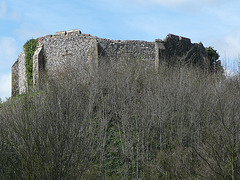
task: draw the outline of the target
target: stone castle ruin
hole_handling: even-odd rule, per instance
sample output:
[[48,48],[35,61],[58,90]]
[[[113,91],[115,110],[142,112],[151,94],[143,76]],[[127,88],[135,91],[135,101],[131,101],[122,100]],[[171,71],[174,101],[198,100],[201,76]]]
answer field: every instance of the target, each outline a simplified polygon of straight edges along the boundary
[[[77,30],[64,31],[58,32],[53,35],[49,35],[38,38],[38,46],[33,57],[33,85],[37,85],[44,71],[50,74],[61,68],[70,66],[77,67],[79,71],[86,71],[86,66],[88,71],[92,71],[100,66],[101,62],[115,63],[113,62],[129,59],[138,59],[149,62],[157,70],[163,61],[172,62],[181,61],[185,63],[197,63],[203,67],[207,67],[208,65],[207,55],[204,46],[200,43],[191,43],[190,39],[170,34],[163,40],[157,39],[153,42],[142,41],[138,40],[114,40],[104,39],[86,34],[82,34],[80,30],[76,29]],[[12,67],[12,96],[13,96],[27,92],[27,79],[25,63],[26,63],[24,49],[19,55],[17,60]]]

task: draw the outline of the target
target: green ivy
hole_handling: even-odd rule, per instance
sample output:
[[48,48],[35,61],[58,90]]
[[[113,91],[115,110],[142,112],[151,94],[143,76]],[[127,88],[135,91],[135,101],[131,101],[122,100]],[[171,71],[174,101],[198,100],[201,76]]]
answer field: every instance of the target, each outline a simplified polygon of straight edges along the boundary
[[25,64],[27,77],[27,81],[28,87],[31,87],[33,83],[33,56],[37,48],[38,43],[38,39],[31,39],[24,44],[25,56],[26,61]]

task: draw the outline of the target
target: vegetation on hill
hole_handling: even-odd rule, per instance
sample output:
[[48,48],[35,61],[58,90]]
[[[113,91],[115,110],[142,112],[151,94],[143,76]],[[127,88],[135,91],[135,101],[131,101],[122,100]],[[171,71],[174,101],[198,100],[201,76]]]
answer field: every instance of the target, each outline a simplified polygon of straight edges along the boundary
[[222,71],[223,73],[223,67],[221,65],[221,61],[219,59],[220,56],[218,52],[212,47],[210,46],[206,48],[205,47],[206,51],[209,61],[209,66],[211,71]]
[[40,92],[20,96],[4,103],[0,111],[0,179],[155,179],[240,179],[240,95],[240,78],[226,79],[220,73],[209,73],[197,68],[177,66],[173,67],[166,67],[162,65],[158,73],[142,63],[135,62],[109,68],[107,65],[98,71],[98,76],[89,81],[80,77],[77,71],[71,70],[71,74],[65,74],[48,80]]

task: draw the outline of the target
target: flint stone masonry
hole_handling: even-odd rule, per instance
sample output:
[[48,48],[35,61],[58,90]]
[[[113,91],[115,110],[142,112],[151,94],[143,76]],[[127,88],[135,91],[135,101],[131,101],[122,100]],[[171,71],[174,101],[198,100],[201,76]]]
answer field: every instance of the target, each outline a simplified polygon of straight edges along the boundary
[[40,44],[39,45],[33,56],[33,84],[37,84],[39,83],[38,80],[41,79],[42,74],[44,71],[45,66],[44,61],[44,57],[43,46],[44,45]]
[[12,73],[12,93],[11,91],[12,96],[15,96],[19,94],[19,81],[18,83],[19,78],[18,65],[18,61],[16,61],[13,65],[11,69]]
[[[137,60],[145,61],[149,65],[155,67],[157,71],[163,61],[170,63],[178,61],[185,63],[196,63],[203,67],[207,67],[208,63],[207,57],[204,46],[201,44],[191,43],[190,39],[170,34],[163,40],[157,39],[153,42],[134,40],[114,40],[98,38],[89,34],[82,34],[79,29],[74,29],[67,32],[63,31],[58,32],[53,35],[49,35],[38,38],[39,45],[33,56],[33,83],[36,87],[40,82],[41,77],[46,73],[50,76],[54,76],[56,73],[68,71],[69,67],[75,67],[83,76],[96,75],[98,67],[104,64],[115,64],[122,61]],[[25,55],[23,50],[15,64],[12,67],[12,96],[26,92],[27,88],[27,83],[25,63]]]
[[98,38],[99,54],[99,61],[104,61],[115,62],[121,60],[126,60],[131,59],[149,61],[154,61],[155,59],[154,44],[153,42],[141,41],[133,40],[119,41],[106,39],[102,39]]
[[77,34],[81,34],[81,31],[78,29],[72,29],[74,30],[70,30],[69,29],[68,34],[74,33]]
[[207,55],[204,46],[203,47],[202,43],[196,43],[192,44],[190,39],[170,34],[166,36],[166,38],[164,40],[165,52],[163,53],[166,60],[171,63],[175,63],[177,61],[185,63],[183,64],[192,63],[196,63],[200,65],[202,67],[207,67],[208,65],[206,61],[207,59]]
[[53,35],[56,36],[63,36],[67,35],[67,32],[65,31],[60,31],[58,32],[57,32]]
[[[66,66],[67,67],[78,67],[80,71],[84,74],[89,73],[86,71],[86,67],[89,67],[91,62],[96,62],[96,60],[93,60],[93,57],[98,58],[94,56],[90,56],[94,53],[94,49],[96,49],[97,43],[96,37],[90,36],[86,36],[82,34],[71,32],[73,33],[71,33],[67,35],[53,36],[54,37],[48,36],[41,38],[41,43],[43,50],[44,55],[45,69],[48,73],[53,74],[59,71],[65,71]],[[38,72],[33,72],[36,73]]]
[[25,52],[23,47],[23,52],[21,53],[20,54],[17,61],[18,61],[18,73],[19,81],[18,79],[19,85],[18,84],[19,89],[19,94],[25,93],[27,89],[27,77],[26,70],[25,61],[26,63],[25,56]]

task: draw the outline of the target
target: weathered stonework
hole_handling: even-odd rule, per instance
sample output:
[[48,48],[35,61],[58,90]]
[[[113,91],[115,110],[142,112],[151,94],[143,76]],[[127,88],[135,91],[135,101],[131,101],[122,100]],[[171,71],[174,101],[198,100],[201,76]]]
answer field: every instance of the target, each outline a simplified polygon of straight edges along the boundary
[[92,62],[97,63],[98,58],[96,54],[97,48],[97,42],[96,37],[91,36],[87,36],[78,32],[74,33],[72,32],[67,35],[52,36],[47,36],[40,38],[44,56],[45,69],[48,73],[53,75],[55,72],[64,71],[66,67],[78,67],[79,71],[84,74],[89,73],[86,67],[89,67]]
[[12,89],[11,87],[12,93],[11,91],[12,96],[15,96],[19,94],[19,84],[18,79],[19,81],[18,65],[18,60],[17,60],[12,67],[11,72],[12,70]]
[[93,45],[89,50],[88,62],[89,64],[89,71],[91,75],[92,73],[92,75],[97,73],[98,65],[98,58],[99,60],[98,53],[98,44],[96,39],[94,40],[93,41]]
[[163,41],[160,39],[156,39],[154,43],[155,43],[155,69],[157,72],[160,66],[161,61],[163,61],[165,53],[166,47],[165,49],[164,41]]
[[170,63],[174,64],[176,61],[184,64],[195,63],[193,64],[198,64],[202,67],[206,67],[208,64],[206,63],[207,57],[207,55],[204,46],[203,47],[202,43],[191,43],[191,41],[189,38],[185,38],[183,37],[170,34],[166,36],[166,38],[164,40],[165,52],[161,53],[163,54],[162,57],[163,57]]
[[58,32],[57,32],[53,35],[56,36],[63,36],[67,35],[67,32],[65,31],[60,31]]
[[68,34],[74,33],[75,34],[81,34],[81,31],[78,29],[72,29],[74,30],[70,30],[69,29]]
[[[98,67],[105,63],[110,64],[134,59],[149,62],[148,64],[154,67],[157,71],[161,65],[161,62],[166,61],[169,63],[179,61],[185,63],[198,63],[202,66],[207,66],[207,61],[205,49],[201,43],[197,44],[193,44],[190,39],[170,34],[163,40],[157,39],[153,42],[130,40],[125,41],[117,40],[104,39],[89,35],[90,34],[82,34],[80,30],[74,29],[67,32],[63,31],[58,32],[53,35],[46,35],[48,36],[38,38],[39,44],[33,58],[33,84],[37,86],[41,77],[44,72],[51,76],[58,72],[64,72],[70,67],[74,67],[85,76],[85,75],[94,74],[97,72]],[[25,63],[25,56],[24,51],[19,56],[17,61],[12,68],[12,96],[26,92],[26,85],[27,83]]]
[[147,61],[154,61],[155,55],[154,43],[152,42],[142,41],[132,40],[122,41],[116,40],[102,39],[98,38],[99,54],[99,61],[104,61],[115,62],[121,60],[135,59]]
[[43,48],[42,44],[39,44],[39,45],[33,56],[33,85],[37,85],[39,82],[39,81],[41,78],[42,71],[44,71],[44,55]]
[[19,90],[19,94],[26,93],[27,89],[27,79],[26,68],[25,64],[26,62],[25,57],[25,53],[23,48],[23,52],[21,52],[18,58],[18,77],[19,77],[18,81],[19,85],[18,84]]

